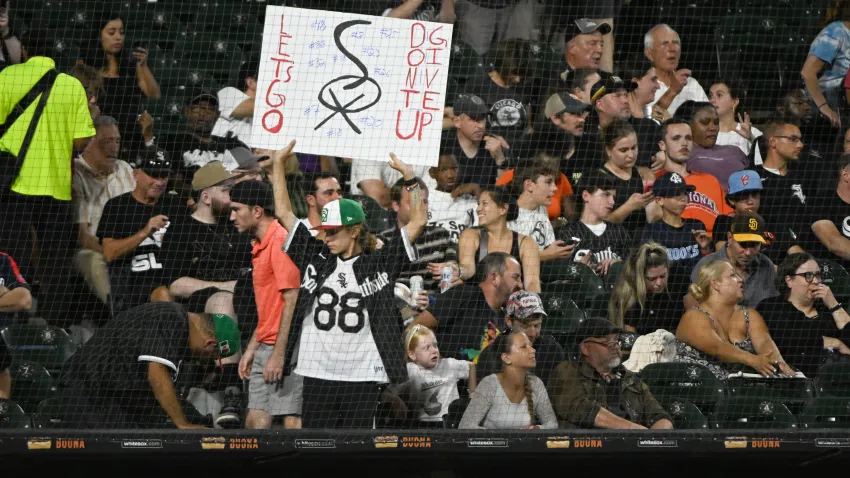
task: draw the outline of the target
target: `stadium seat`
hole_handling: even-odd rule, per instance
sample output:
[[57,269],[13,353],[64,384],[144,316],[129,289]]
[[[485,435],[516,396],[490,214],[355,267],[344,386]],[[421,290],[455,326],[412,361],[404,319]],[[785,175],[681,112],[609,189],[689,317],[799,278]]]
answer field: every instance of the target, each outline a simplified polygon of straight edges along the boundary
[[845,429],[850,428],[850,398],[824,397],[821,397],[807,401],[799,417],[800,428],[841,428]]
[[453,401],[449,404],[448,412],[443,417],[443,422],[446,429],[457,429],[465,411],[469,403],[469,399],[461,398]]
[[0,429],[28,429],[32,428],[32,422],[30,418],[16,402],[8,399],[0,399]]
[[708,421],[696,405],[689,401],[677,399],[673,399],[661,405],[672,417],[675,429],[708,429]]
[[184,106],[188,92],[182,88],[162,88],[161,99],[155,100],[148,100],[146,108],[148,112],[154,119],[156,129],[160,131],[168,131],[168,128],[179,128],[184,122],[183,112]]
[[57,69],[61,72],[68,72],[77,62],[82,56],[81,50],[77,33],[71,30],[63,30],[55,33],[53,49],[54,53],[52,57],[56,63]]
[[381,207],[379,203],[370,197],[363,195],[352,195],[350,198],[360,203],[363,208],[366,218],[366,223],[371,233],[379,233],[394,226],[391,221],[391,216],[389,212]]
[[818,397],[831,397],[850,398],[850,362],[842,362],[827,363],[819,368],[815,381],[815,387]]
[[[196,14],[193,21],[188,24],[190,31],[198,33],[212,33],[223,36],[224,39],[236,42],[240,47],[246,44],[250,44],[254,37],[254,33],[263,30],[263,19],[249,13],[241,11],[227,12],[220,9],[213,9],[201,14]],[[222,29],[222,23],[228,24],[228,28]]]
[[771,399],[784,403],[793,412],[799,412],[807,401],[814,397],[814,387],[811,380],[806,378],[755,378],[731,377],[726,380],[727,397],[747,397]]
[[550,261],[541,263],[540,275],[542,291],[557,293],[570,298],[582,309],[590,308],[595,298],[606,293],[602,280],[589,267],[582,263],[563,261]]
[[[469,45],[459,41],[456,41],[452,43],[451,60],[449,67],[449,77],[457,80],[460,85],[463,85],[467,79],[481,75],[486,75],[487,70],[485,66],[485,60]],[[453,98],[449,99],[453,102]]]
[[11,325],[0,330],[0,334],[5,341],[14,361],[26,361],[39,363],[49,371],[55,372],[59,370],[66,361],[77,351],[78,347],[72,340],[65,330],[57,327],[29,325]]
[[732,430],[755,429],[787,429],[798,428],[797,420],[784,404],[774,400],[749,397],[737,397],[725,399],[717,403],[710,419],[711,429],[728,429]]
[[609,291],[613,291],[615,285],[618,278],[624,269],[626,264],[626,261],[618,261],[611,264],[609,268],[608,273],[603,280],[605,289]]
[[161,87],[166,88],[179,88],[189,90],[196,88],[204,88],[215,93],[221,88],[219,81],[208,73],[201,69],[182,66],[183,65],[165,66],[171,60],[167,57],[163,60],[162,65],[157,64],[158,68],[155,72]]
[[58,389],[54,379],[44,367],[36,363],[30,362],[19,362],[13,364],[11,368],[12,380],[12,389],[11,398],[21,406],[27,413],[34,413],[39,403],[56,395]]
[[63,421],[59,398],[55,397],[44,401],[39,404],[33,419],[34,426],[38,429],[64,428],[62,425]]
[[819,264],[822,270],[824,283],[829,286],[835,297],[840,301],[847,301],[850,297],[850,273],[839,264],[830,260],[818,260]]
[[182,55],[182,65],[188,68],[197,68],[213,76],[222,84],[235,85],[240,67],[242,63],[242,53],[236,42],[231,41],[219,35],[195,33],[178,42],[175,48],[176,53]]
[[544,292],[540,296],[547,314],[542,331],[553,336],[563,345],[570,343],[581,321],[586,318],[585,313],[570,299],[559,293]]
[[692,402],[705,412],[709,411],[714,404],[723,399],[725,394],[725,385],[706,367],[701,365],[688,363],[657,363],[650,364],[643,368],[640,374],[641,378],[649,387],[652,394],[662,402],[666,402],[675,399],[687,400]]

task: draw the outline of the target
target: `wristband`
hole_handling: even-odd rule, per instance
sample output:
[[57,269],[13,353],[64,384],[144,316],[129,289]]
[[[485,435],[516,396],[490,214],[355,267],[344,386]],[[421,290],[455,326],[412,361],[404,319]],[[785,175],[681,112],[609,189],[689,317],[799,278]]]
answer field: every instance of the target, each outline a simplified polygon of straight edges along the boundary
[[827,105],[827,102],[825,102],[817,106],[817,109],[820,110],[823,106]]
[[827,310],[831,314],[839,310],[843,307],[843,304],[839,302],[837,305]]
[[419,185],[418,178],[416,177],[411,178],[413,179],[408,180],[404,180],[403,186],[408,187],[408,188]]

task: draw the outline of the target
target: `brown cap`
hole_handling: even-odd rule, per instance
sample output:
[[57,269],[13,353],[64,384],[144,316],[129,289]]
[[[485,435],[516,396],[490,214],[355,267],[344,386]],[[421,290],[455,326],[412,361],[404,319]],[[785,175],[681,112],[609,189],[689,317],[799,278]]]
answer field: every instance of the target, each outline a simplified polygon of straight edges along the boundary
[[192,181],[192,191],[200,191],[215,186],[229,179],[233,178],[232,174],[226,170],[221,161],[211,161],[196,171]]
[[765,223],[762,217],[756,213],[741,213],[733,217],[730,230],[736,242],[757,242],[763,244],[767,243],[764,237]]

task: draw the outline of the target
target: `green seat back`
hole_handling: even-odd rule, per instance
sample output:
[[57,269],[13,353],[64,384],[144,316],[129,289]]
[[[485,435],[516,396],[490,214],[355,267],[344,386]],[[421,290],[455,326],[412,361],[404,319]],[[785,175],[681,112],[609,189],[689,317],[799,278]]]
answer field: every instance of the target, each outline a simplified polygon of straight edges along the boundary
[[824,397],[820,397],[811,400],[806,403],[799,417],[800,428],[841,428],[845,429],[850,428],[850,398]]
[[642,379],[649,387],[651,393],[660,400],[665,401],[676,399],[688,400],[705,410],[724,398],[725,390],[724,384],[706,367],[701,365],[688,363],[656,363],[648,365],[642,369],[640,375]]
[[29,413],[34,413],[39,403],[56,395],[57,391],[57,387],[54,379],[44,367],[36,363],[25,361],[12,364],[11,368],[12,382],[12,389],[11,398]]
[[784,378],[780,379],[770,378],[741,378],[736,377],[727,379],[726,383],[727,397],[744,397],[765,398],[779,401],[794,409],[801,407],[804,403],[814,397],[814,386],[811,380],[806,378]]
[[32,423],[30,418],[16,402],[8,399],[0,399],[0,429],[27,429],[32,428]]
[[689,401],[678,399],[672,399],[662,404],[664,408],[672,417],[675,429],[690,429],[695,430],[708,429],[708,420],[696,405]]
[[840,301],[850,299],[850,274],[839,264],[830,260],[818,260],[823,273],[823,282],[828,285],[835,296]]
[[730,397],[717,403],[711,416],[710,423],[712,429],[728,429],[733,430],[756,429],[794,429],[799,427],[796,418],[783,403],[775,400],[750,397]]
[[815,387],[818,396],[850,398],[850,363],[846,362],[834,362],[821,366],[815,379]]
[[0,334],[5,341],[14,361],[39,363],[50,371],[58,371],[62,366],[77,350],[77,346],[64,329],[50,326],[22,325],[11,325],[0,330]]

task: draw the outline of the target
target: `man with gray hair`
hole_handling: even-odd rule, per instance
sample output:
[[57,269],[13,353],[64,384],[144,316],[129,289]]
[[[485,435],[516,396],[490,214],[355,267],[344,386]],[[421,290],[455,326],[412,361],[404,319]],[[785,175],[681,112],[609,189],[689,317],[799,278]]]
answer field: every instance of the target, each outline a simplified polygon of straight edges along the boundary
[[81,248],[75,255],[75,264],[92,290],[102,302],[106,303],[109,290],[107,265],[102,246],[95,235],[106,203],[109,199],[132,191],[136,185],[132,167],[126,162],[118,159],[121,139],[117,120],[110,116],[99,116],[94,123],[96,134],[83,151],[74,160],[74,172],[72,188],[78,231],[78,243]]
[[646,115],[650,116],[654,108],[665,108],[672,117],[683,102],[690,100],[708,102],[709,99],[697,80],[691,76],[692,72],[688,69],[679,69],[679,63],[681,55],[681,41],[678,33],[666,24],[657,24],[644,35],[644,53],[656,69],[660,88],[656,93],[655,100],[646,106]]

